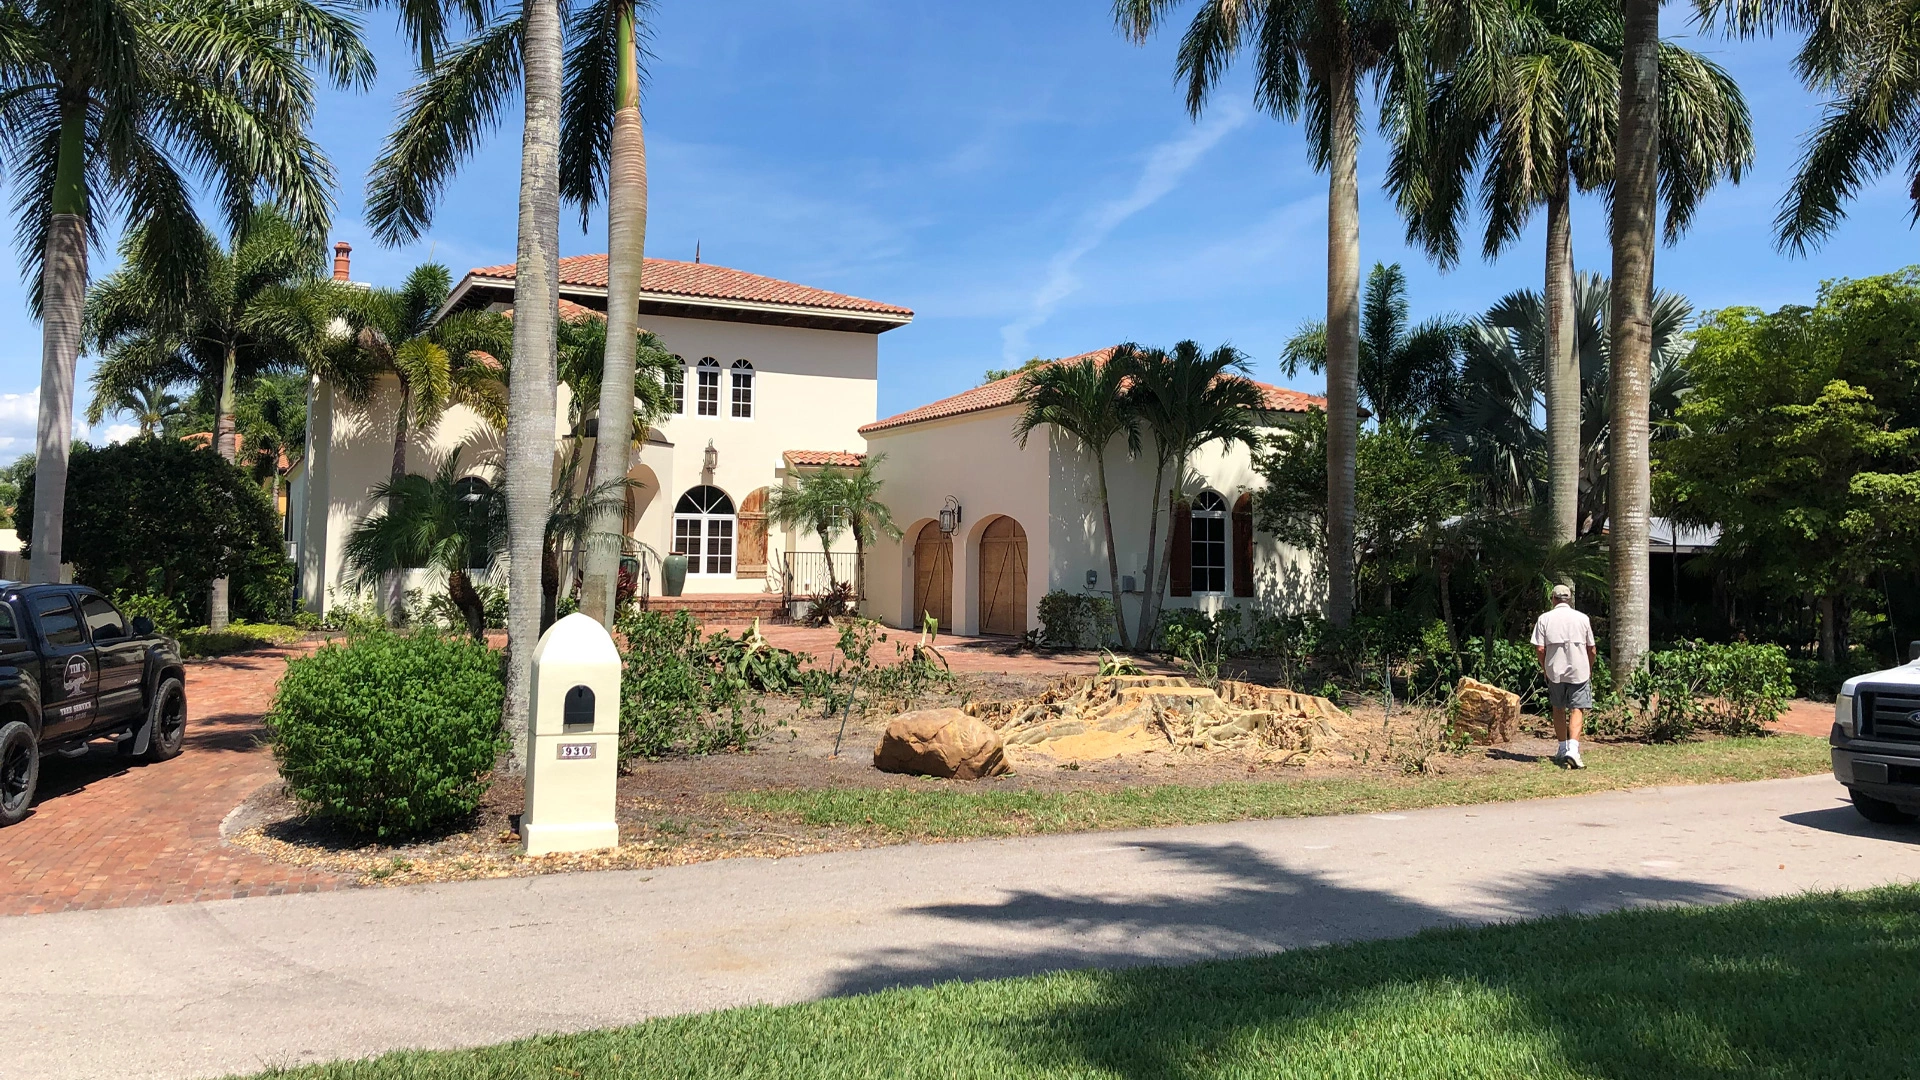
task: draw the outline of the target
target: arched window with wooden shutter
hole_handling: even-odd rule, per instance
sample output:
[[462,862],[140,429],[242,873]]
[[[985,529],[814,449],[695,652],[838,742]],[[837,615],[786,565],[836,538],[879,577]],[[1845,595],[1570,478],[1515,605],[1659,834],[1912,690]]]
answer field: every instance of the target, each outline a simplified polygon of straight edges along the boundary
[[1250,598],[1256,596],[1254,559],[1255,551],[1252,502],[1250,493],[1243,493],[1235,502],[1231,513],[1232,591],[1234,596]]
[[765,578],[768,570],[768,542],[766,504],[769,489],[762,487],[751,492],[743,500],[738,510],[739,538],[737,562],[737,576],[743,578]]
[[1173,507],[1171,527],[1172,553],[1170,563],[1170,595],[1177,597],[1190,597],[1192,593],[1192,528],[1191,505],[1183,499]]

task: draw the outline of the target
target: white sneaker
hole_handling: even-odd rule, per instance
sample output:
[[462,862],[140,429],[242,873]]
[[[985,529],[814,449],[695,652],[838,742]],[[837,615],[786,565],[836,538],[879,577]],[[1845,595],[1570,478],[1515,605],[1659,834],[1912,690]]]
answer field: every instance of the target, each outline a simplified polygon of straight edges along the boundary
[[1568,751],[1561,759],[1566,766],[1575,769],[1583,769],[1586,767],[1581,757],[1579,750],[1576,748]]

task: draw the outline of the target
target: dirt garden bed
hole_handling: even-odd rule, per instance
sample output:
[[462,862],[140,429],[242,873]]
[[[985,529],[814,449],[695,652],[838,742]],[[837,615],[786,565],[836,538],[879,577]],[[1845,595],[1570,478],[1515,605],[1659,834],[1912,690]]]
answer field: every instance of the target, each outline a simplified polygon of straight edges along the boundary
[[[982,833],[923,828],[874,814],[816,812],[812,806],[865,792],[889,802],[984,798],[1028,804],[1131,798],[1135,792],[1173,788],[1215,794],[1280,787],[1416,805],[1554,794],[1559,789],[1535,790],[1553,745],[1539,717],[1526,718],[1533,729],[1503,748],[1445,746],[1437,710],[1396,708],[1390,717],[1378,699],[1354,703],[1327,720],[1334,733],[1311,756],[1204,752],[1167,747],[1088,760],[1010,749],[1011,774],[978,781],[949,781],[881,773],[871,766],[871,753],[893,712],[850,717],[838,757],[832,754],[841,719],[791,699],[766,698],[766,733],[749,752],[639,762],[620,779],[617,802],[622,847],[597,854],[524,858],[515,830],[524,795],[518,777],[501,774],[477,815],[450,831],[400,844],[370,844],[304,818],[276,783],[259,789],[227,819],[222,831],[228,842],[266,858],[307,868],[356,876],[363,884],[398,884],[617,868],[645,868],[737,857],[776,857]],[[921,708],[1039,697],[1062,686],[1049,676],[964,674],[956,690],[916,701]],[[1708,771],[1700,780],[1735,779],[1809,771],[1817,753],[1781,754],[1781,746],[1755,774]],[[1592,770],[1566,792],[1632,785]],[[1057,831],[1014,810],[1009,831]],[[1184,811],[1193,820],[1220,820],[1218,808]],[[1645,782],[1700,782],[1683,773],[1657,775]],[[1129,819],[1101,820],[1096,812],[1088,827],[1118,827]],[[1258,808],[1226,815],[1261,817]],[[1509,781],[1530,786],[1506,793]]]

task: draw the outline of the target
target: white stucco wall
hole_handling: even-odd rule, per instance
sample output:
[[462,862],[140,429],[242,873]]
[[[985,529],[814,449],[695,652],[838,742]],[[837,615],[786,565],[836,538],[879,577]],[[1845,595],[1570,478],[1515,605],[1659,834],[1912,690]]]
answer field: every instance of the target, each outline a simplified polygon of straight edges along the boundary
[[[1009,514],[1021,523],[1028,537],[1028,626],[1038,627],[1037,604],[1048,590],[1087,591],[1087,571],[1096,571],[1092,591],[1107,596],[1110,584],[1094,457],[1074,439],[1037,431],[1023,450],[1011,435],[1017,409],[1006,407],[869,434],[869,451],[888,455],[878,470],[887,483],[883,495],[906,533],[901,541],[882,544],[871,558],[869,613],[892,626],[914,627],[912,545],[920,525],[935,518],[948,494],[960,499],[965,520],[954,541],[954,630],[967,635],[978,631],[978,531],[995,514]],[[1145,581],[1154,468],[1151,453],[1133,459],[1122,437],[1108,451],[1108,481],[1120,575],[1133,575],[1139,590],[1124,597],[1129,627],[1137,627],[1141,602],[1152,583]],[[1196,607],[1213,612],[1229,605],[1295,611],[1321,603],[1325,587],[1303,554],[1255,530],[1255,598],[1233,598],[1229,576],[1227,595],[1166,596],[1165,609]],[[1240,496],[1263,486],[1248,447],[1204,447],[1190,464],[1188,494],[1214,489],[1232,506]],[[1169,522],[1161,511],[1155,543],[1163,553]]]
[[[688,363],[686,413],[663,420],[634,458],[630,474],[646,486],[636,497],[641,512],[632,535],[661,556],[671,551],[673,506],[688,489],[706,482],[724,489],[738,507],[751,491],[784,483],[786,450],[864,450],[858,428],[876,418],[878,338],[872,334],[650,316],[642,323]],[[326,386],[315,387],[309,412],[311,455],[302,491],[305,503],[299,528],[302,595],[309,610],[321,611],[330,604],[329,591],[347,592],[342,550],[350,528],[375,509],[367,491],[389,476],[398,381],[388,377],[365,405],[350,404]],[[431,431],[408,441],[407,470],[428,473],[467,438],[477,438],[476,450],[463,455],[463,470],[482,474],[480,460],[499,461],[500,436],[468,409],[454,408]],[[818,539],[770,530],[767,577],[688,575],[686,593],[754,593],[779,590],[781,551],[818,549]],[[714,356],[721,369],[721,416],[705,417],[696,414],[694,365],[704,356]],[[731,364],[746,358],[755,369],[754,416],[740,421],[731,417]],[[555,434],[565,435],[568,399],[560,387]],[[407,587],[440,591],[445,583],[413,573]],[[711,475],[703,471],[704,451],[711,440],[719,461]],[[845,538],[835,548],[852,550]],[[651,588],[660,589],[656,568]]]
[[1038,626],[1033,614],[1050,578],[1049,480],[1052,450],[1046,437],[1035,436],[1023,450],[1010,434],[1017,411],[1009,407],[873,433],[868,437],[868,453],[887,455],[875,471],[884,481],[882,496],[905,533],[900,541],[882,541],[870,556],[868,614],[893,627],[918,628],[919,618],[913,607],[912,545],[920,527],[936,519],[947,496],[956,496],[962,507],[962,522],[954,537],[953,631],[966,635],[979,632],[979,539],[991,519],[1006,514],[1022,525],[1028,544],[1028,627]]

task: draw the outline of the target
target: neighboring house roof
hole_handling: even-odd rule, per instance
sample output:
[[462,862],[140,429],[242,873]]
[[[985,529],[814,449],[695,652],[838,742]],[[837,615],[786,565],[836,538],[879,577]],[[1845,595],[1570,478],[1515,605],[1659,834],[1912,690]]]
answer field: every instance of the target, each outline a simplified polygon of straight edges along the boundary
[[[941,419],[1013,405],[1017,402],[1023,373],[1016,373],[955,395],[878,421],[860,428],[862,434],[878,432],[932,420]],[[1298,391],[1250,380],[1260,390],[1265,400],[1265,409],[1277,412],[1305,413],[1312,409],[1326,409],[1326,399]],[[1116,347],[1103,349],[1051,361],[1047,363],[1066,363],[1092,358],[1104,364]]]
[[[202,431],[181,436],[181,441],[191,443],[196,449],[207,449],[214,445],[214,433]],[[236,432],[234,436],[236,460],[243,458],[246,439],[243,433]],[[279,454],[276,463],[279,471],[284,472],[290,468],[290,462],[283,449]],[[262,452],[256,451],[256,458]]]
[[863,453],[839,450],[829,451],[799,450],[787,450],[783,456],[790,466],[801,467],[818,467],[831,466],[856,468],[864,462],[866,455]]
[[[912,321],[911,309],[710,264],[647,258],[642,274],[641,312],[844,329],[855,328],[877,333]],[[607,255],[596,254],[564,257],[558,263],[560,291],[564,294],[604,301],[607,284]],[[470,293],[478,293],[483,302],[495,302],[511,291],[517,264],[503,264],[471,269],[449,297],[447,311],[462,305]]]

